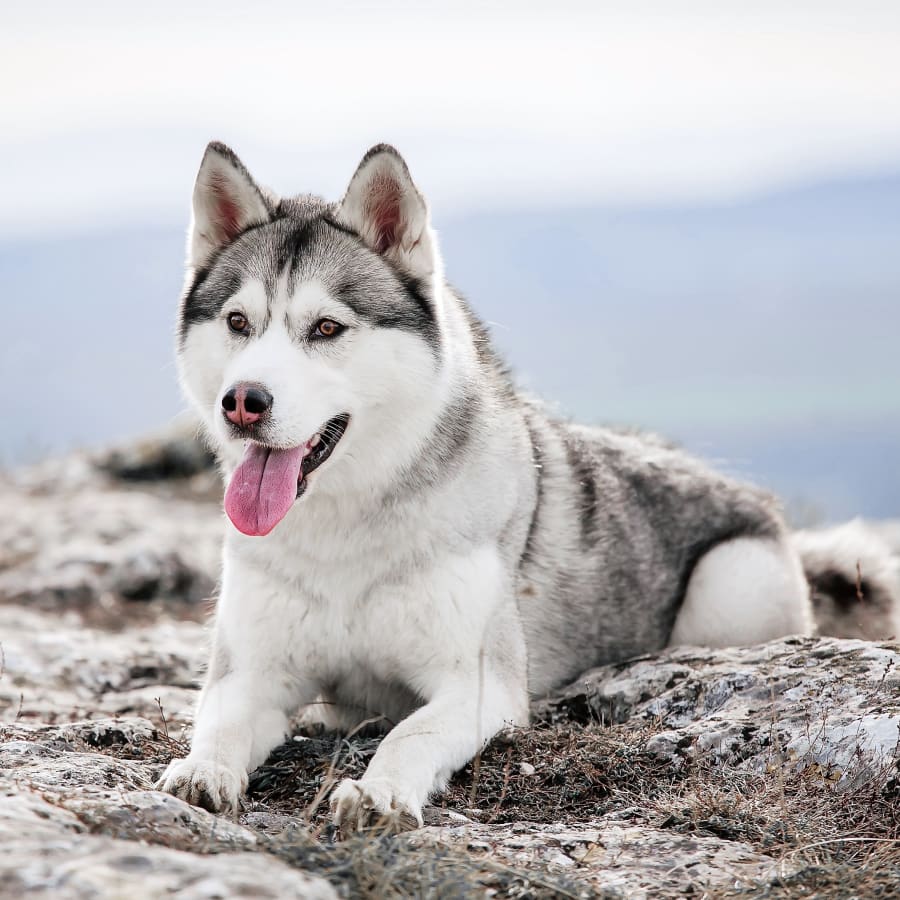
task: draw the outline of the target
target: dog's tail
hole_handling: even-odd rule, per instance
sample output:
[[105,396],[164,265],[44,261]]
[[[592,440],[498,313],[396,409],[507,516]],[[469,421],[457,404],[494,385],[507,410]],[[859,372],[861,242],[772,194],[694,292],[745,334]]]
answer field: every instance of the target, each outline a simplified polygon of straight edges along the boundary
[[838,526],[824,529],[796,531],[792,536],[793,543],[801,558],[806,575],[810,584],[814,615],[819,635],[876,640],[900,639],[900,555],[877,529],[859,519]]

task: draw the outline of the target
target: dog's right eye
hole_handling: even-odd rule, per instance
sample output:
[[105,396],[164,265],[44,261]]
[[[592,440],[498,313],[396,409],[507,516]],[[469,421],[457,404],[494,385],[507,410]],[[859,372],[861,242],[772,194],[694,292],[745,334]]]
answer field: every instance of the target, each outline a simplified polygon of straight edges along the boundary
[[246,334],[249,330],[249,323],[247,319],[243,314],[235,312],[228,315],[227,319],[229,327],[233,332],[240,334]]

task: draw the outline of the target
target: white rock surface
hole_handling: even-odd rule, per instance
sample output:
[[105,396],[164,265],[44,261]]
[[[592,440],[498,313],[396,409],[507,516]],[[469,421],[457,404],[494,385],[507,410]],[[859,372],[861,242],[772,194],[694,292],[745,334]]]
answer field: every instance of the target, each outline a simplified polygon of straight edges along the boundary
[[[104,459],[105,475],[83,456],[0,477],[0,847],[0,895],[51,897],[351,897],[367,878],[404,879],[407,892],[427,894],[441,877],[445,896],[470,896],[483,883],[498,896],[663,897],[770,886],[791,870],[791,863],[731,837],[678,832],[640,804],[592,815],[576,823],[521,821],[493,824],[491,810],[428,808],[425,828],[406,836],[345,847],[323,845],[302,818],[311,796],[275,809],[253,801],[238,822],[216,817],[151,789],[185,732],[206,652],[205,603],[216,580],[222,520],[215,484],[202,455],[176,441],[175,449],[148,445]],[[711,771],[754,773],[803,770],[837,790],[850,789],[871,770],[895,764],[900,736],[900,652],[895,644],[825,639],[780,641],[760,647],[721,651],[682,649],[590,671],[559,694],[535,704],[535,717],[544,722],[619,724],[641,736],[643,754],[660,761],[671,779],[701,760]],[[513,765],[514,778],[529,785],[545,784],[548,761],[528,754]],[[159,474],[182,468],[191,478],[169,482]],[[384,861],[384,872],[372,876],[373,854]],[[325,777],[330,750],[315,770]]]
[[825,638],[780,640],[758,647],[718,650],[679,648],[639,661],[592,670],[553,699],[537,705],[538,715],[550,719],[562,717],[584,721],[624,722],[635,719],[653,723],[660,731],[648,742],[651,749],[676,763],[702,754],[723,764],[762,771],[776,756],[787,765],[805,766],[816,764],[837,778],[859,773],[861,763],[891,758],[900,744],[900,648],[895,644]]
[[528,868],[539,864],[560,868],[607,896],[620,896],[642,900],[649,897],[675,897],[696,884],[746,886],[769,878],[780,869],[777,860],[754,851],[746,844],[711,837],[675,834],[645,826],[621,826],[600,822],[595,826],[578,827],[546,825],[530,825],[514,829],[507,825],[481,825],[473,823],[448,826],[429,826],[416,832],[411,839],[414,846],[420,847],[449,842],[509,864]]
[[176,897],[194,900],[219,900],[223,898],[308,898],[312,900],[335,900],[338,895],[325,880],[307,875],[267,855],[248,852],[253,846],[251,833],[230,845],[230,829],[215,821],[203,822],[207,846],[186,851],[143,841],[136,836],[141,826],[154,830],[178,828],[179,841],[184,842],[183,832],[200,818],[190,807],[176,811],[168,810],[179,803],[171,798],[159,798],[155,807],[126,792],[117,803],[110,797],[104,808],[134,819],[122,838],[96,832],[76,803],[68,809],[58,795],[51,798],[37,791],[6,786],[0,790],[0,895],[7,897],[86,898],[133,898]]

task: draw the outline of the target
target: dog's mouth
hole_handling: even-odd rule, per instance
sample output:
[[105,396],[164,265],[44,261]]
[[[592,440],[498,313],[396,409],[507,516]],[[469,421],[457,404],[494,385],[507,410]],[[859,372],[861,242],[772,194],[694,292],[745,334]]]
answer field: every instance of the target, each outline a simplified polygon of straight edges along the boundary
[[332,454],[346,431],[350,420],[349,414],[344,413],[330,419],[304,444],[290,448],[276,448],[253,442],[248,443],[243,459],[232,476],[225,493],[225,512],[238,530],[247,535],[260,536],[267,534],[285,517],[293,504],[307,489],[309,475],[324,464]]
[[326,422],[322,429],[313,436],[308,443],[309,450],[302,458],[300,475],[298,477],[296,497],[300,497],[306,489],[307,485],[306,477],[322,465],[332,454],[345,432],[350,420],[349,414],[344,413],[334,417]]

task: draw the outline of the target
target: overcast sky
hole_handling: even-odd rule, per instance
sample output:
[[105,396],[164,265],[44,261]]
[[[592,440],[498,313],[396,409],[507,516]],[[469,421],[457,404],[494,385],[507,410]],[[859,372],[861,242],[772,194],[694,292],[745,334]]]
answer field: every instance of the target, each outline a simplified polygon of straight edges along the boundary
[[101,228],[130,220],[180,221],[205,142],[214,137],[230,142],[261,180],[286,193],[307,190],[338,196],[367,145],[384,139],[398,144],[440,215],[490,207],[709,199],[797,181],[900,167],[900,2],[844,2],[518,3],[513,6],[477,3],[200,3],[164,2],[142,6],[119,2],[3,4],[0,30],[0,236]]

